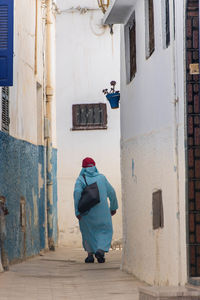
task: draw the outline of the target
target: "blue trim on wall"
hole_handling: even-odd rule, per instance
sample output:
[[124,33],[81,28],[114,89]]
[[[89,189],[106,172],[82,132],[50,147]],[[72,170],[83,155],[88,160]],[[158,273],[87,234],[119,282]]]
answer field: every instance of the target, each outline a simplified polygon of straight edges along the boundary
[[[6,218],[7,237],[5,245],[7,250],[10,261],[27,257],[38,254],[40,250],[45,248],[45,200],[46,196],[45,167],[45,153],[46,149],[42,146],[37,146],[25,141],[14,138],[0,131],[0,195],[5,196],[9,214]],[[55,231],[53,236],[57,242],[57,185],[56,181],[57,171],[57,150],[53,148],[53,193],[54,205],[53,210]],[[20,201],[21,197],[24,197],[26,202],[26,229],[23,233],[20,222]]]
[[38,174],[41,179],[42,181],[43,179],[43,184],[39,185],[39,218],[40,236],[40,249],[44,249],[45,247],[45,213],[46,215],[45,208],[46,190],[45,168],[45,163],[44,165],[45,157],[45,149],[43,146],[39,146],[38,148],[39,154],[38,161],[40,165],[41,170],[38,170]]
[[52,177],[53,181],[53,237],[52,235],[55,244],[57,243],[58,239],[58,230],[57,223],[58,225],[57,214],[57,149],[53,149],[52,156],[52,162],[53,170],[52,174],[53,178]]

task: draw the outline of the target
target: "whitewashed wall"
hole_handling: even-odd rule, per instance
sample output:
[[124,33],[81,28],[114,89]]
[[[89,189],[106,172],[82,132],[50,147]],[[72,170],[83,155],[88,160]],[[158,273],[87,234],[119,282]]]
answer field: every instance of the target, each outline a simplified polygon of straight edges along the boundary
[[[61,245],[70,245],[81,246],[81,238],[78,226],[78,222],[74,214],[73,192],[75,181],[80,172],[82,159],[88,156],[93,157],[100,172],[104,173],[115,189],[117,193],[120,206],[118,214],[113,217],[115,234],[113,238],[117,239],[121,237],[121,208],[120,155],[120,109],[111,110],[107,101],[102,93],[103,88],[109,87],[111,80],[117,80],[119,90],[120,46],[120,34],[118,26],[114,26],[114,35],[111,37],[109,28],[101,26],[102,13],[98,8],[96,2],[91,0],[85,1],[69,1],[59,0],[57,2],[58,10],[65,10],[56,16],[56,51],[57,55],[56,63],[57,124],[58,162],[58,208],[59,230],[59,241]],[[98,103],[100,102],[107,103],[108,121],[108,130],[72,131],[72,104],[91,103]],[[82,14],[78,11],[72,12],[65,11],[66,9],[79,7],[96,9]]]
[[[123,221],[125,245],[123,253],[123,269],[134,274],[139,278],[151,284],[160,285],[171,285],[186,284],[186,259],[185,204],[185,164],[184,141],[184,47],[184,1],[176,1],[176,36],[175,43],[173,43],[173,13],[172,0],[170,5],[171,43],[168,49],[163,49],[161,1],[154,1],[155,29],[155,51],[149,59],[145,60],[145,12],[144,1],[137,0],[135,6],[136,23],[137,65],[137,74],[130,84],[126,85],[124,30],[121,30],[121,156],[122,182]],[[164,213],[164,229],[152,230],[152,193],[158,189],[162,190]],[[174,103],[177,98],[178,102]]]
[[[10,107],[11,124],[10,125],[10,134],[16,137],[29,141],[33,143],[37,143],[37,116],[36,87],[36,82],[34,74],[35,66],[35,12],[36,8],[35,1],[22,1],[19,6],[15,4],[15,22],[14,31],[15,35],[14,40],[14,86],[10,89],[12,101]],[[33,12],[31,15],[27,14],[27,10]]]
[[[13,70],[13,87],[9,87],[10,93],[10,101],[9,105],[10,113],[10,133],[13,137],[28,141],[34,144],[44,144],[44,138],[43,133],[45,108],[45,104],[43,100],[43,87],[45,80],[45,71],[44,58],[43,54],[45,50],[45,36],[44,5],[42,0],[38,0],[37,15],[37,30],[36,27],[36,0],[22,0],[20,1],[15,1],[14,14],[14,53]],[[52,117],[53,121],[53,145],[56,146],[55,103],[53,103]],[[40,90],[36,90],[39,83]],[[31,10],[31,15],[26,12]],[[56,73],[54,69],[52,73]],[[1,113],[1,106],[0,108],[0,115]]]

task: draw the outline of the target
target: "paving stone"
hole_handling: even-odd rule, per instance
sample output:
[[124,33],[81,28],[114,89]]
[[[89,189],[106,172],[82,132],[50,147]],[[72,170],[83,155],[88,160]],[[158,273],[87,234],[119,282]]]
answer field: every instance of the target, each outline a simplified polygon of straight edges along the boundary
[[16,265],[12,265],[9,272],[0,273],[0,300],[18,299],[23,300],[81,300],[139,300],[138,286],[145,285],[132,276],[120,271],[121,251],[112,251],[107,255],[105,264],[98,264],[95,260],[94,264],[84,264],[85,252],[81,249],[60,248],[53,252],[49,252],[37,257]]

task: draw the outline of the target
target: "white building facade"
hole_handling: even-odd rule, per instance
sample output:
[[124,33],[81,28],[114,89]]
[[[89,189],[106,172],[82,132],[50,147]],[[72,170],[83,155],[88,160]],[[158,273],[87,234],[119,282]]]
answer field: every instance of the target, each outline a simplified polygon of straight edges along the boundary
[[[7,232],[5,248],[8,253],[9,261],[21,260],[37,254],[42,250],[49,247],[54,249],[57,242],[57,194],[56,177],[57,163],[55,113],[55,85],[55,60],[55,56],[50,54],[54,44],[55,21],[53,14],[53,4],[51,0],[11,1],[0,0],[0,7],[0,113],[0,198],[5,200],[10,214],[6,217],[6,224]],[[10,81],[6,80],[6,75],[10,75]],[[7,72],[6,63],[11,71]]]
[[198,41],[199,27],[198,23],[199,11],[199,1],[188,1],[116,0],[111,3],[104,19],[105,24],[122,24],[121,29],[121,161],[124,245],[123,256],[123,269],[131,273],[150,284],[159,285],[183,285],[187,282],[199,276],[198,262],[199,236],[198,228],[199,209],[198,204],[199,194],[198,190],[199,180],[198,158],[199,144],[199,108],[198,104],[199,90],[198,76],[199,48]]
[[119,70],[120,66],[119,40],[120,36],[119,27],[115,25],[113,29],[114,33],[110,35],[110,27],[102,25],[103,12],[98,7],[97,1],[88,0],[84,1],[58,0],[57,5],[56,26],[57,30],[56,35],[56,84],[57,106],[57,132],[58,154],[58,194],[59,244],[69,246],[81,246],[81,236],[79,230],[78,220],[75,218],[74,209],[73,191],[76,180],[81,170],[82,159],[86,157],[91,157],[95,160],[98,171],[106,176],[115,189],[119,202],[119,209],[117,215],[113,216],[114,230],[114,239],[121,238],[122,227],[121,216],[121,191],[120,168],[120,109],[111,109],[109,104],[102,92],[103,88],[109,88],[111,80],[116,80],[118,90],[120,86]]

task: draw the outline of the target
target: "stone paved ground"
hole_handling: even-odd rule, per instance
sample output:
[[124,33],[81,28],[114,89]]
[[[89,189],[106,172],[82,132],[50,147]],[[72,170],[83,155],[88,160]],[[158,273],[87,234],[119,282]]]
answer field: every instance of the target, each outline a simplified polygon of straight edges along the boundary
[[121,251],[112,251],[107,255],[105,264],[99,264],[96,262],[93,264],[84,264],[85,252],[81,249],[58,248],[55,252],[49,252],[45,254],[16,265],[12,265],[9,272],[0,273],[0,300],[14,299],[39,300],[87,300],[89,299],[94,300],[113,300],[138,300],[138,296],[137,287],[144,285],[133,277],[121,271],[120,267]]

